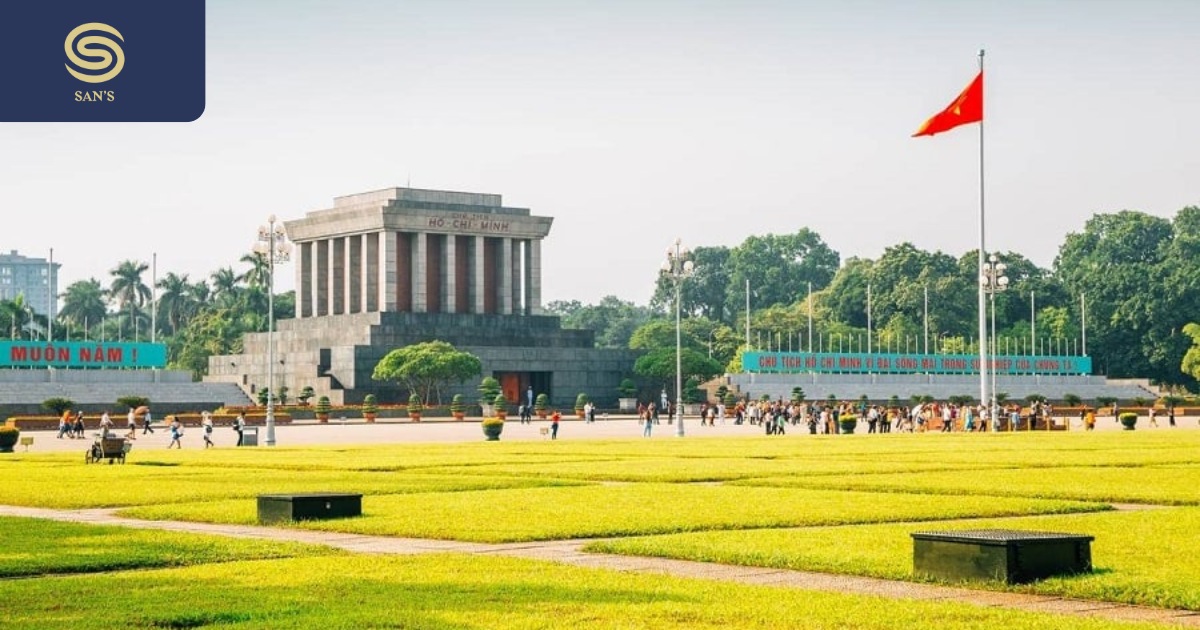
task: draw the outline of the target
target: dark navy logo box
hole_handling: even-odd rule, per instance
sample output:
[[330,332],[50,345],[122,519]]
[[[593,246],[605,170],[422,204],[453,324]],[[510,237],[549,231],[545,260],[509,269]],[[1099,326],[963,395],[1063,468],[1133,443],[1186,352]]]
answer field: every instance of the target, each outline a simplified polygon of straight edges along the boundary
[[0,59],[4,59],[5,72],[0,75],[0,122],[189,122],[201,117],[205,107],[205,0],[24,0],[0,3]]

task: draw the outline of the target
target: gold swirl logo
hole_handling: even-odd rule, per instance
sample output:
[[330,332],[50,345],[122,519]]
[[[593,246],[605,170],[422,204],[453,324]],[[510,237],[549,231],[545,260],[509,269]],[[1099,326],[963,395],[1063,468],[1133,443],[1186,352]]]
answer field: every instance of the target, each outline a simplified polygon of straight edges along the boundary
[[[65,51],[70,63],[65,65],[69,73],[80,81],[91,83],[101,83],[111,80],[122,71],[124,64],[123,50],[118,42],[105,35],[81,35],[91,32],[101,32],[110,34],[123,42],[121,34],[114,27],[101,23],[93,22],[80,25],[70,32],[65,41]],[[73,65],[90,73],[86,73],[75,69]],[[91,61],[83,57],[100,60]]]

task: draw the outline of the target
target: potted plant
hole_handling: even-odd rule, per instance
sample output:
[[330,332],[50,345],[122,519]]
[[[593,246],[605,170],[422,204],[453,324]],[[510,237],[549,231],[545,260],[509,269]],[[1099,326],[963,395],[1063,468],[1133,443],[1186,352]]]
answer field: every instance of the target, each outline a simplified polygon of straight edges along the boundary
[[548,395],[545,393],[541,393],[536,396],[533,410],[540,419],[546,419],[549,407],[548,400]]
[[620,383],[617,389],[619,397],[619,410],[624,411],[635,411],[637,407],[637,387],[633,380],[625,377]]
[[1065,393],[1063,396],[1063,400],[1066,406],[1071,407],[1079,407],[1082,401],[1081,397],[1076,394],[1072,393]]
[[320,396],[314,408],[314,412],[319,422],[324,423],[328,422],[330,411],[330,400],[328,396]]
[[450,406],[450,410],[454,418],[460,421],[464,419],[465,415],[465,407],[462,396],[461,394],[455,394],[452,399]]
[[315,391],[312,386],[304,386],[297,398],[302,406],[308,406],[308,401],[315,396]]
[[498,380],[490,376],[482,379],[478,389],[481,397],[480,402],[482,409],[484,417],[494,415],[492,407],[494,406],[496,397],[501,391],[501,387]]
[[504,425],[504,419],[497,417],[485,417],[481,423],[481,427],[487,441],[498,441]]
[[506,417],[508,401],[502,392],[496,395],[493,401],[494,413],[495,417],[500,419],[502,422]]
[[17,427],[8,425],[0,425],[0,453],[11,453],[19,438],[20,431]]
[[1125,430],[1134,430],[1139,416],[1134,412],[1122,412],[1119,416],[1119,420],[1124,427]]
[[410,395],[407,408],[410,419],[415,422],[419,422],[421,418],[421,413],[423,410],[423,405],[420,396],[415,392]]
[[585,419],[585,408],[589,401],[587,394],[582,392],[577,395],[574,407],[574,409],[578,419]]
[[856,415],[850,414],[844,414],[839,417],[838,422],[841,434],[853,434],[856,428],[858,419]]
[[364,398],[361,408],[362,415],[366,422],[371,423],[375,422],[378,411],[377,397],[373,394],[367,394]]
[[791,393],[791,401],[795,403],[800,403],[804,402],[806,394],[800,385],[792,388]]
[[61,417],[65,412],[73,408],[75,404],[72,400],[60,397],[53,397],[45,400],[41,403],[42,408],[49,410],[57,417]]

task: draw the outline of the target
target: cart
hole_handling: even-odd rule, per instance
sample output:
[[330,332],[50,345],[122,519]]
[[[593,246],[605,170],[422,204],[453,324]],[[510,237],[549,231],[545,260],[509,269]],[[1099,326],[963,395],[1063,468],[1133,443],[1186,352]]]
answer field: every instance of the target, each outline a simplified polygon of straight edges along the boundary
[[133,446],[130,441],[122,437],[118,437],[97,435],[92,446],[87,451],[85,457],[86,464],[95,463],[107,458],[109,465],[118,460],[121,464],[125,464],[126,454]]

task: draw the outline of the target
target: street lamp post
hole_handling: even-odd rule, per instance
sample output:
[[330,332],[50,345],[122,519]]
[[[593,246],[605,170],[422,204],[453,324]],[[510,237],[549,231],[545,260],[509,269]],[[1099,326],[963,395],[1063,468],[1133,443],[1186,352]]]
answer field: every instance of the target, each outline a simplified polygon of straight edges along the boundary
[[690,253],[682,247],[681,239],[677,238],[672,246],[667,251],[667,257],[662,266],[662,273],[671,279],[675,285],[676,345],[676,411],[678,419],[676,426],[676,436],[682,438],[685,434],[683,419],[681,345],[681,287],[683,280],[694,272],[694,265],[692,261],[687,259]]
[[[995,346],[995,293],[1006,291],[1009,281],[1008,277],[1004,274],[1007,266],[994,254],[990,254],[984,266],[980,281],[984,292],[989,294],[991,314],[991,356],[994,364],[997,348]],[[997,420],[996,373],[994,365],[991,368],[991,400],[989,406],[991,410],[990,416],[995,424]]]
[[274,407],[277,393],[274,381],[275,349],[274,338],[274,311],[273,304],[275,264],[285,262],[290,259],[291,246],[281,225],[276,226],[276,216],[273,214],[268,217],[268,225],[258,229],[258,240],[253,251],[267,260],[268,266],[268,334],[267,345],[268,349],[266,431],[266,446],[276,445]]

